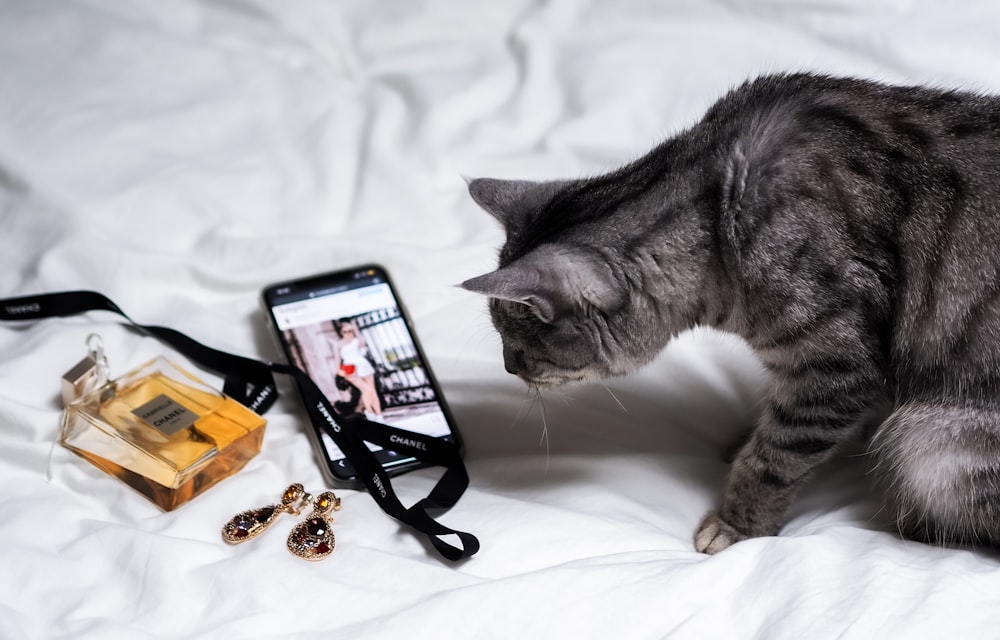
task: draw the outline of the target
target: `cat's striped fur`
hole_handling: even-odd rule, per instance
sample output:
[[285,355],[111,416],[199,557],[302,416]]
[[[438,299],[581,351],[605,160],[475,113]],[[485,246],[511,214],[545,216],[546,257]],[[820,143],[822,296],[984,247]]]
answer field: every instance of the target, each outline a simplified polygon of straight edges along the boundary
[[506,369],[540,386],[624,374],[653,358],[674,334],[705,323],[743,336],[771,373],[767,402],[755,430],[734,461],[721,505],[697,527],[696,548],[711,554],[747,537],[777,534],[794,493],[816,467],[879,415],[870,450],[902,532],[929,541],[1000,544],[1000,135],[1000,99],[975,94],[800,74],[760,77],[732,91],[711,108],[702,121],[619,170],[593,178],[550,183],[482,179],[470,182],[471,196],[506,226],[499,270],[465,282],[466,288],[489,296],[493,320],[502,337]]

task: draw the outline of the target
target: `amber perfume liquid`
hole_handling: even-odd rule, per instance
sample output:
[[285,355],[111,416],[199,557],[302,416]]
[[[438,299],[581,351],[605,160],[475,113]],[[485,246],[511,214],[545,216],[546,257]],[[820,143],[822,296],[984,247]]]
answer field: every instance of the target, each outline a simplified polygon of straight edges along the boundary
[[240,469],[260,451],[266,420],[249,409],[205,384],[163,358],[157,358],[144,366],[90,392],[66,406],[61,437],[62,444],[105,471],[130,485],[165,510],[172,510]]

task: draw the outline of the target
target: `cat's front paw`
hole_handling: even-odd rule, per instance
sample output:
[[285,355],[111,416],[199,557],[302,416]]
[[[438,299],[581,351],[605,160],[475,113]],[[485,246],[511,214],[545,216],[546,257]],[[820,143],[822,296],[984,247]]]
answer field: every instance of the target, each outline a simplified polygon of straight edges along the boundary
[[695,546],[697,551],[708,554],[714,554],[748,537],[730,525],[714,512],[709,512],[698,526],[695,537]]

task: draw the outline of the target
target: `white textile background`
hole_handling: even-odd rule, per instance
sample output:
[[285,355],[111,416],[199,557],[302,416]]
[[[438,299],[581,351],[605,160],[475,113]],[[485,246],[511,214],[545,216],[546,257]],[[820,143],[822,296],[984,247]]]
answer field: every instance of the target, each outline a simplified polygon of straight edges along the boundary
[[[291,517],[251,545],[226,547],[218,531],[234,512],[273,501],[291,481],[317,491],[324,485],[304,435],[305,421],[290,388],[270,414],[263,451],[244,471],[169,515],[54,444],[59,426],[58,376],[81,356],[85,335],[99,331],[119,373],[164,350],[103,314],[0,327],[0,635],[4,638],[806,638],[994,638],[1000,631],[998,558],[911,543],[889,533],[860,456],[847,456],[821,471],[796,503],[780,536],[744,542],[712,558],[694,552],[691,535],[702,514],[717,503],[726,471],[720,450],[754,415],[761,384],[760,368],[741,342],[706,330],[683,335],[648,369],[607,386],[595,385],[546,394],[538,403],[506,372],[482,300],[452,285],[491,268],[503,233],[467,196],[463,176],[554,178],[596,174],[631,159],[695,120],[721,93],[748,76],[769,71],[809,70],[1000,92],[1000,5],[909,0],[796,2],[792,0],[551,1],[147,0],[0,0],[0,296],[79,288],[103,291],[143,323],[171,326],[222,350],[275,358],[256,301],[268,282],[374,261],[393,273],[466,440],[471,489],[443,521],[481,537],[482,552],[457,566],[437,559],[421,540],[383,515],[365,493],[343,490],[335,555],[321,564],[303,563],[283,549]],[[433,469],[400,477],[395,486],[408,502],[425,495],[437,477]]]

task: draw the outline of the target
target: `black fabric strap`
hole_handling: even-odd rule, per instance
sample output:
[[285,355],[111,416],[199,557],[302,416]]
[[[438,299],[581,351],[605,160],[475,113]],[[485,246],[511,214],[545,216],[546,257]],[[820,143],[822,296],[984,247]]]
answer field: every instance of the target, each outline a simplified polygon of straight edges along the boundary
[[[454,506],[467,487],[469,479],[457,445],[453,442],[398,429],[357,416],[339,417],[325,395],[305,372],[292,365],[259,361],[210,348],[173,329],[136,323],[113,302],[102,294],[91,291],[69,291],[0,300],[0,321],[27,321],[59,316],[69,316],[97,310],[110,311],[123,317],[133,326],[169,345],[200,366],[224,376],[224,393],[257,412],[265,413],[279,397],[273,372],[291,375],[300,391],[309,417],[315,427],[324,431],[333,439],[379,506],[390,516],[426,535],[437,551],[447,560],[460,560],[475,554],[479,548],[479,540],[472,534],[451,529],[437,522],[428,511],[444,511]],[[428,496],[407,509],[393,491],[390,477],[366,445],[365,441],[414,457],[424,463],[444,467],[445,471]],[[461,546],[455,546],[443,538],[455,536]]]

